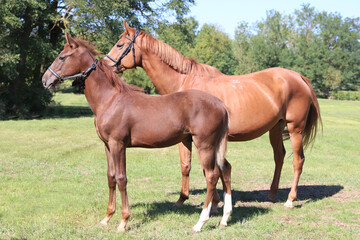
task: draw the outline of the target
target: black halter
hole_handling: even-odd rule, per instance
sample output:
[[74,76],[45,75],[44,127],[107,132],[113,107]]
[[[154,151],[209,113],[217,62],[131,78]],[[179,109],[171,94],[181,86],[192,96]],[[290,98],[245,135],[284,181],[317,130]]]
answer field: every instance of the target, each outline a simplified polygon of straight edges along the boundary
[[136,69],[135,51],[134,46],[135,40],[139,33],[139,31],[137,28],[134,36],[133,39],[129,38],[130,37],[125,36],[130,42],[128,46],[123,52],[121,56],[116,60],[111,57],[107,54],[106,55],[110,60],[114,62],[114,66],[116,66],[118,68],[121,63],[121,61],[130,51],[132,48],[133,55],[134,65]]
[[61,83],[65,80],[75,78],[79,78],[82,80],[80,81],[85,81],[85,79],[89,76],[92,71],[96,69],[97,64],[98,60],[96,59],[88,69],[84,71],[84,72],[69,76],[62,77],[58,74],[52,69],[49,66],[48,70],[60,80],[60,84]]

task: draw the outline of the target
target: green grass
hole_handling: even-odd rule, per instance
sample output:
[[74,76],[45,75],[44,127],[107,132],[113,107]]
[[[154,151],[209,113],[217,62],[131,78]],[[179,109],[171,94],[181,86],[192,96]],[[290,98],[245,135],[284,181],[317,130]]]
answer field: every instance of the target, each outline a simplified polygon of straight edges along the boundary
[[[0,121],[0,239],[189,239],[346,239],[360,239],[360,146],[360,102],[320,100],[321,111],[324,125],[323,134],[319,134],[311,152],[307,149],[304,170],[300,180],[299,197],[296,208],[288,210],[282,206],[287,197],[293,176],[290,142],[286,142],[287,155],[285,161],[276,204],[264,201],[268,192],[274,169],[272,153],[267,134],[250,142],[229,143],[227,157],[232,165],[233,213],[227,228],[218,228],[221,215],[211,217],[201,233],[193,233],[191,229],[198,219],[205,196],[205,181],[196,155],[194,152],[190,177],[191,196],[183,207],[178,209],[171,205],[177,200],[181,184],[181,178],[178,151],[176,146],[163,149],[127,149],[128,192],[131,214],[127,233],[115,233],[121,218],[121,207],[120,194],[117,192],[117,211],[107,227],[100,227],[99,222],[105,215],[108,198],[106,159],[103,144],[98,138],[93,123],[93,117],[65,118],[34,120]],[[56,94],[57,101],[68,107],[88,106],[83,95]]]

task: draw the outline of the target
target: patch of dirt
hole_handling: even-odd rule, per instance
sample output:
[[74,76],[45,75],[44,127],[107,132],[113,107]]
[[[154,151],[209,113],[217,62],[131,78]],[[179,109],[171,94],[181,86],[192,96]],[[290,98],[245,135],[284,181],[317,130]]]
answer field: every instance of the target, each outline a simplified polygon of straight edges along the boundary
[[137,179],[133,179],[134,182],[140,182],[149,181],[152,179],[150,177],[146,177],[146,178]]
[[350,190],[346,188],[345,188],[342,190],[330,197],[330,199],[332,199],[338,202],[342,203],[352,201],[360,201],[360,191],[358,190],[354,190],[352,189]]
[[311,223],[311,225],[318,227],[318,226],[331,225],[341,228],[345,229],[356,228],[360,229],[360,225],[359,224],[351,223],[346,223],[340,220],[335,217],[330,216],[326,216],[325,213],[322,217],[321,215],[321,220],[314,222]]

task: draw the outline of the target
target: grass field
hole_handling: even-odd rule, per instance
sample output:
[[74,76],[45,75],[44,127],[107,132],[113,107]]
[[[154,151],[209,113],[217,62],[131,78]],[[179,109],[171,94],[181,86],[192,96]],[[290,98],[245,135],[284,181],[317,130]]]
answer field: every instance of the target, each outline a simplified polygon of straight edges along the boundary
[[[127,233],[115,233],[121,218],[121,208],[120,193],[117,194],[117,211],[107,227],[101,227],[99,222],[105,215],[108,198],[106,159],[103,145],[97,136],[91,116],[81,117],[66,117],[46,118],[39,120],[0,121],[0,239],[181,239],[360,239],[360,102],[320,100],[324,129],[318,136],[312,150],[305,151],[306,159],[298,193],[299,198],[294,209],[289,210],[282,207],[287,198],[293,175],[290,141],[286,142],[287,155],[285,159],[277,202],[271,203],[265,201],[272,178],[274,167],[272,153],[267,134],[253,141],[238,143],[229,143],[227,158],[232,165],[233,212],[227,228],[218,228],[222,212],[217,216],[212,216],[201,233],[193,233],[191,229],[198,219],[205,196],[205,181],[196,154],[193,155],[192,168],[190,179],[191,196],[182,208],[174,208],[172,204],[177,200],[181,184],[181,178],[178,151],[176,146],[163,149],[128,149],[127,156],[128,190],[131,214]],[[57,94],[56,100],[67,107],[86,109],[87,105],[83,95]]]

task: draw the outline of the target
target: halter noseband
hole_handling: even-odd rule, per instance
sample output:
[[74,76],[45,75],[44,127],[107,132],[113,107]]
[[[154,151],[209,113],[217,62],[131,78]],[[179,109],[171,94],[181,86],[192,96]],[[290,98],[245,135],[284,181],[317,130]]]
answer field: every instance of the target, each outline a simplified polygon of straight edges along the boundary
[[133,39],[129,38],[130,37],[125,36],[129,41],[130,39],[130,44],[128,46],[123,52],[119,58],[119,59],[116,60],[112,58],[112,57],[107,54],[106,55],[110,60],[114,62],[114,66],[116,66],[118,68],[121,62],[121,61],[130,51],[132,48],[133,55],[134,65],[136,69],[135,51],[134,46],[135,40],[139,33],[139,31],[137,28],[134,36]]
[[60,84],[61,83],[65,80],[75,78],[80,78],[83,82],[89,76],[92,71],[96,69],[98,60],[96,59],[88,69],[84,71],[84,72],[69,76],[62,77],[58,74],[52,69],[49,66],[48,70],[60,80]]

